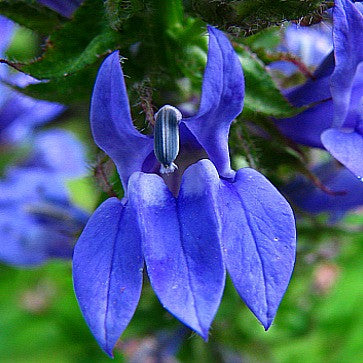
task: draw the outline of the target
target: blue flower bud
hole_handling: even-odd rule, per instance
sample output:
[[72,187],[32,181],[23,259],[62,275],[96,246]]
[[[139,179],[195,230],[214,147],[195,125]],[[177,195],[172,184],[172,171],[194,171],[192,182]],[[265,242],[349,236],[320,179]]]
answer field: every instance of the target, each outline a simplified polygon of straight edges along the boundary
[[154,140],[154,152],[157,159],[161,164],[160,171],[161,174],[173,173],[177,166],[174,162],[179,152],[179,121],[181,120],[182,116],[179,110],[174,107],[169,105],[165,105],[156,113],[155,117]]

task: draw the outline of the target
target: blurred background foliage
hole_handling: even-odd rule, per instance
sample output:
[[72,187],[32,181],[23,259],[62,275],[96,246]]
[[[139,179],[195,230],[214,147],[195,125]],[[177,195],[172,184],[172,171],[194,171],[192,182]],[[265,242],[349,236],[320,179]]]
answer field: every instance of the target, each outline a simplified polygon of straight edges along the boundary
[[[362,294],[361,283],[363,268],[361,261],[363,237],[358,231],[363,222],[362,216],[350,216],[344,223],[344,229],[317,232],[307,223],[299,231],[299,248],[296,267],[290,284],[273,325],[267,333],[241,301],[230,282],[228,282],[217,316],[212,326],[210,340],[207,344],[192,332],[185,332],[177,357],[184,362],[361,362],[361,351],[363,314],[361,308]],[[0,281],[0,362],[101,362],[110,360],[102,352],[93,338],[80,313],[72,288],[70,263],[52,262],[40,268],[24,270],[1,266]],[[157,333],[179,329],[178,322],[161,307],[149,285],[145,283],[141,301],[133,318],[116,349],[115,361],[129,361],[124,357],[146,356],[155,342]]]
[[[297,148],[281,136],[268,117],[288,117],[300,112],[285,100],[265,66],[272,60],[270,52],[281,42],[282,21],[313,19],[332,4],[324,1],[183,1],[152,1],[86,0],[70,20],[31,1],[0,1],[0,12],[20,24],[6,55],[16,68],[48,82],[28,85],[22,92],[34,97],[63,103],[68,106],[67,112],[44,128],[61,127],[73,131],[88,148],[90,176],[67,183],[74,202],[91,212],[107,197],[107,189],[98,178],[97,167],[105,168],[111,185],[118,195],[123,194],[112,164],[97,150],[90,134],[88,116],[89,99],[98,67],[105,54],[117,48],[125,59],[123,65],[129,92],[133,118],[141,132],[150,132],[147,118],[159,107],[166,103],[196,106],[200,90],[206,57],[205,21],[229,31],[243,65],[246,82],[245,110],[232,127],[230,142],[232,161],[235,167],[250,165],[263,172],[275,185],[280,186],[297,171],[309,174],[308,165],[311,156],[306,147]],[[208,343],[184,328],[162,308],[145,278],[142,298],[135,315],[115,350],[115,361],[144,362],[149,355],[165,346],[170,347],[170,363],[175,359],[184,362],[313,362],[362,362],[363,312],[360,305],[363,300],[362,278],[363,214],[353,213],[335,225],[328,225],[327,216],[311,217],[298,212],[298,251],[295,271],[272,328],[267,333],[243,304],[229,280]],[[81,315],[73,292],[70,262],[54,261],[33,269],[21,269],[0,265],[0,362],[105,362],[109,360],[97,345]],[[246,125],[247,120],[273,136],[270,142],[250,131]],[[19,150],[8,150],[1,158],[1,170],[14,161]],[[303,77],[289,79],[294,84],[302,82]]]

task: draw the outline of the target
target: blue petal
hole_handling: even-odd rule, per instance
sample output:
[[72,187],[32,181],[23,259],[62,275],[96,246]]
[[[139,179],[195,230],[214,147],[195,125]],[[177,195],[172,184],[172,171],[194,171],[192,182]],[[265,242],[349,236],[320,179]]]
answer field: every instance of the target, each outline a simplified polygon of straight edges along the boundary
[[42,240],[39,239],[39,227],[37,228],[27,215],[20,209],[26,205],[21,204],[18,207],[13,205],[7,205],[0,208],[0,232],[2,237],[0,249],[0,258],[1,262],[11,265],[21,267],[38,265],[42,263],[49,257],[46,252],[46,243]]
[[109,198],[95,212],[88,222],[75,247],[73,261],[73,270],[74,286],[77,298],[85,319],[95,337],[102,348],[108,355],[112,356],[112,350],[119,337],[128,324],[133,315],[139,300],[142,284],[142,271],[143,263],[141,251],[139,230],[131,208],[125,206],[116,198]]
[[323,212],[328,212],[334,221],[344,216],[346,212],[356,207],[363,205],[363,183],[347,169],[342,167],[337,167],[337,163],[330,162],[321,164],[313,169],[314,174],[318,177],[324,185],[334,192],[345,192],[345,194],[338,194],[334,195],[326,193],[315,186],[310,181],[305,178],[299,177],[284,187],[284,193],[300,208],[307,212],[315,214]]
[[34,128],[52,120],[64,111],[65,107],[60,104],[34,99],[14,91],[10,91],[6,100],[0,110],[0,118],[1,122],[0,127],[0,141],[5,143],[14,142],[19,142],[29,135]]
[[[333,101],[330,99],[322,102],[291,118],[283,119],[275,121],[281,132],[293,140],[299,143],[310,146],[322,148],[321,135],[324,131],[331,127],[333,120]],[[324,98],[324,92],[329,89],[328,84],[319,84],[319,80],[329,79],[321,73],[329,70],[330,56],[326,60],[325,64],[320,67],[319,71],[322,78],[318,78],[314,81],[310,80],[304,85],[298,87],[286,94],[291,103],[301,106]],[[360,124],[363,124],[362,120],[362,106],[363,76],[363,62],[357,69],[354,79],[351,91],[351,96],[349,109],[342,127],[352,129],[356,128],[359,132],[363,133],[363,129],[359,131]]]
[[330,100],[313,107],[291,118],[276,120],[275,122],[281,132],[288,137],[296,142],[309,146],[323,148],[323,146],[320,137],[321,133],[330,127],[333,119],[333,112],[332,101]]
[[64,185],[56,174],[28,168],[24,169],[14,168],[6,173],[6,178],[0,182],[0,231],[2,238],[0,242],[0,259],[6,263],[18,266],[25,266],[41,264],[50,258],[71,258],[75,236],[86,223],[89,214],[71,204],[67,191]]
[[284,40],[286,44],[285,50],[283,43],[282,50],[298,56],[306,66],[318,66],[333,48],[331,36],[331,29],[327,23],[321,23],[308,26],[301,26],[292,23],[286,28],[284,35]]
[[116,165],[124,187],[126,189],[128,180],[131,174],[136,171],[141,171],[143,162],[153,149],[153,139],[150,138],[140,133],[134,128],[131,117],[127,93],[124,80],[124,76],[120,64],[119,52],[115,51],[105,59],[100,68],[96,81],[92,97],[90,115],[92,132],[96,143],[102,149],[112,158]]
[[336,0],[333,13],[334,27],[333,33],[335,60],[335,69],[331,77],[331,92],[334,102],[334,127],[342,126],[346,117],[349,108],[351,91],[353,81],[357,67],[363,60],[363,43],[362,39],[363,27],[363,16],[354,3],[349,0]]
[[235,117],[241,113],[243,107],[244,93],[244,78],[241,64],[238,57],[228,39],[221,31],[209,26],[209,44],[208,59],[204,75],[200,107],[197,115],[183,121],[194,135],[200,144],[207,152],[211,161],[213,162],[221,176],[228,178],[234,177],[234,172],[231,168],[228,147],[228,136],[230,125]]
[[266,178],[253,169],[246,168],[238,170],[234,183],[223,181],[221,205],[223,232],[222,241],[226,267],[239,294],[267,330],[271,325],[282,297],[288,285],[294,265],[296,244],[295,239],[295,227],[293,214],[288,203]]
[[330,87],[330,77],[335,65],[333,52],[331,52],[324,60],[314,74],[314,78],[308,80],[302,85],[293,88],[284,93],[284,94],[290,102],[297,107],[308,105],[312,103],[317,102],[331,98]]
[[77,8],[82,2],[84,0],[38,0],[38,2],[42,4],[47,6],[53,10],[66,17],[70,17]]
[[159,176],[152,174],[136,173],[131,177],[129,189],[130,201],[138,210],[139,222],[143,229],[142,233],[143,251],[151,283],[153,288],[164,307],[180,320],[201,335],[204,339],[208,339],[208,330],[219,305],[224,286],[225,276],[225,270],[223,265],[220,244],[220,224],[218,215],[217,196],[219,181],[217,172],[210,160],[203,160],[189,167],[184,174],[179,196],[177,201],[173,196]]
[[363,136],[357,132],[351,132],[349,133],[341,131],[338,129],[332,128],[323,132],[321,139],[324,146],[332,155],[353,173],[359,178],[363,178]]
[[0,40],[0,57],[3,57],[5,51],[8,47],[12,37],[14,33],[14,23],[10,20],[4,16],[0,16],[0,31],[1,35]]
[[69,199],[69,194],[63,181],[59,178],[57,174],[47,172],[39,168],[28,168],[12,167],[7,170],[6,175],[6,179],[0,183],[1,190],[0,203],[4,204],[16,202],[27,201],[31,202],[35,200],[58,201],[62,204],[66,204]]
[[38,133],[33,142],[33,147],[32,154],[29,159],[24,165],[28,167],[38,167],[61,174],[67,177],[74,178],[84,176],[87,170],[86,167],[86,159],[84,147],[73,135],[73,134],[65,130],[57,129],[50,130]]

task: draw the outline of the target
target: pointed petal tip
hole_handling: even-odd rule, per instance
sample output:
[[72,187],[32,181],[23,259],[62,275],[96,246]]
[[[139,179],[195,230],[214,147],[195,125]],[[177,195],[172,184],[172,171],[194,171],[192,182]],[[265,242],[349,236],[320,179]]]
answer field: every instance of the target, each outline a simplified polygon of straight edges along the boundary
[[105,346],[107,347],[101,346],[103,351],[106,353],[109,358],[114,359],[113,348],[114,347],[110,348],[107,346]]
[[272,318],[268,318],[266,322],[264,323],[261,322],[263,326],[265,331],[268,331],[271,326],[274,319]]
[[223,34],[223,32],[215,27],[211,25],[207,25],[207,29],[209,34],[211,33],[215,36],[217,36],[219,34]]
[[207,26],[208,33],[213,32],[216,28],[214,26],[208,25]]
[[198,328],[194,327],[189,327],[194,331],[206,342],[208,342],[209,338],[209,327],[203,327],[199,325],[199,327]]
[[348,169],[359,179],[361,179],[363,175],[363,167],[361,162],[363,154],[363,136],[357,132],[352,132],[348,133],[341,130],[337,128],[331,128],[324,131],[321,135],[321,140],[324,146],[328,152]]
[[117,62],[121,69],[119,50],[116,50],[106,56],[103,60],[101,65],[99,69],[99,74],[104,68],[108,74],[109,71],[109,68],[108,68],[113,62]]
[[200,335],[207,344],[209,340],[209,334],[207,330],[206,333],[205,331],[202,335],[201,333]]
[[253,307],[247,305],[257,319],[258,321],[263,327],[265,331],[268,331],[271,326],[274,319],[274,317],[268,317],[267,315],[267,311],[262,313],[261,312],[259,313],[255,311],[254,311]]

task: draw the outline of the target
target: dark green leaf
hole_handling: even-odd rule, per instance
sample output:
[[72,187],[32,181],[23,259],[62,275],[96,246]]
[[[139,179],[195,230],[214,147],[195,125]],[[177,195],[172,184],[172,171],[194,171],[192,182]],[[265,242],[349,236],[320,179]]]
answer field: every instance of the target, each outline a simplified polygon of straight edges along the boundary
[[105,4],[107,16],[111,27],[116,30],[119,30],[123,24],[124,21],[128,19],[134,14],[140,11],[144,11],[145,5],[142,0],[105,0]]
[[68,76],[56,78],[44,83],[32,84],[25,88],[20,90],[21,92],[33,97],[36,98],[68,104],[77,103],[84,101],[88,101],[90,98],[93,85],[99,63],[92,67],[89,67],[79,72]]
[[299,20],[306,16],[311,19],[318,18],[323,10],[332,6],[328,1],[314,0],[236,0],[232,1],[218,0],[190,0],[185,2],[188,11],[200,17],[210,24],[218,26],[225,30],[245,34],[254,34],[258,31],[269,26],[282,23],[287,20]]
[[274,50],[279,45],[281,41],[281,37],[280,33],[282,28],[276,27],[270,27],[259,32],[244,39],[243,38],[243,43],[249,46],[250,49],[255,52],[256,50],[263,49],[266,51],[269,50]]
[[0,0],[0,13],[13,20],[17,23],[34,31],[44,34],[48,34],[54,30],[54,28],[60,25],[63,19],[60,15],[46,7],[42,6],[35,0]]
[[104,54],[117,48],[120,42],[120,38],[118,33],[109,28],[104,12],[103,0],[89,0],[84,3],[76,12],[72,21],[67,22],[63,27],[51,34],[44,53],[37,61],[22,67],[23,71],[39,79],[51,79],[60,77],[75,73],[94,63]]
[[283,118],[290,117],[297,114],[302,111],[302,109],[296,108],[289,104],[287,100],[282,95],[264,66],[263,62],[260,61],[257,56],[244,47],[239,47],[237,50],[241,57],[245,78],[245,90],[246,88],[244,111],[245,114],[256,112],[268,116],[279,118]]

